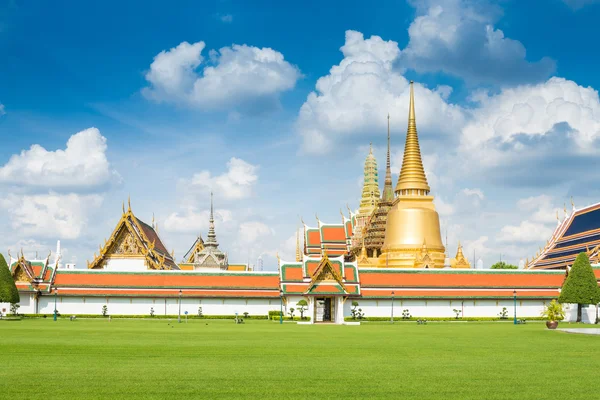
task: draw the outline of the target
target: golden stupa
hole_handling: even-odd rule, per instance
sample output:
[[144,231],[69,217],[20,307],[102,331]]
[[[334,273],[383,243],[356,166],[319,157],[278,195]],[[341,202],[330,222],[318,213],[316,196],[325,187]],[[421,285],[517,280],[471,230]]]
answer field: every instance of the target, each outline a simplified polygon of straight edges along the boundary
[[395,190],[396,198],[393,206],[387,215],[386,230],[385,238],[378,261],[378,267],[403,268],[444,268],[445,248],[442,242],[440,230],[439,216],[435,209],[422,162],[416,126],[413,82],[410,81],[410,98],[407,134],[402,166]]

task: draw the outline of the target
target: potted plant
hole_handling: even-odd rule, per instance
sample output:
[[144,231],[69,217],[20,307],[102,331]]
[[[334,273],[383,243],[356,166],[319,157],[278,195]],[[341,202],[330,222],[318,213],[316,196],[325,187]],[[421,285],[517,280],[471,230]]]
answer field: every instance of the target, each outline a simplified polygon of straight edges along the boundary
[[547,318],[546,325],[548,329],[556,329],[559,321],[563,320],[565,315],[562,305],[555,300],[553,300],[547,305],[542,313],[542,317]]

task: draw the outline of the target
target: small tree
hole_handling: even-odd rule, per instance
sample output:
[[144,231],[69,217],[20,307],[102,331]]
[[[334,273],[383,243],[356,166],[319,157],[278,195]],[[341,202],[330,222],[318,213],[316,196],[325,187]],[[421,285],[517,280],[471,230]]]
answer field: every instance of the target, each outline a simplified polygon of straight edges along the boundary
[[10,308],[11,313],[16,316],[18,314],[18,310],[20,307],[21,306],[17,303],[11,303]]
[[411,313],[410,315],[409,309],[404,309],[402,313],[402,319],[410,319],[411,317]]
[[455,314],[455,319],[459,319],[461,315],[462,311],[458,309],[453,309],[453,311]]
[[494,269],[518,269],[518,266],[510,264],[508,264],[502,261],[501,261],[494,264],[489,268]]
[[499,315],[500,319],[508,319],[508,311],[506,307],[503,307],[501,311],[498,315]]
[[581,322],[582,305],[587,304],[597,304],[600,300],[600,292],[594,272],[592,268],[588,256],[583,252],[578,255],[563,284],[559,298],[559,303],[575,303],[578,305],[577,312],[577,322]]
[[293,320],[294,316],[295,309],[294,308],[290,308],[288,312],[288,315],[289,313],[291,319]]
[[4,302],[8,303],[15,304],[20,302],[20,296],[5,259],[1,253],[0,256],[0,303]]
[[244,312],[243,314],[245,319],[246,317],[246,320],[249,316],[249,312]]
[[153,307],[151,307],[150,312],[150,316],[153,317],[154,317],[155,313]]
[[308,304],[306,300],[302,299],[297,303],[298,309],[301,315],[301,319],[304,319],[304,315],[303,315],[308,309]]
[[357,308],[359,307],[359,303],[357,301],[353,301],[352,304],[351,315],[353,319],[361,319],[364,317],[364,313],[363,313],[361,308]]
[[103,305],[102,308],[102,314],[105,318],[106,317],[108,312],[107,307],[107,305]]
[[199,307],[198,310],[198,317],[203,317],[203,314],[202,307]]

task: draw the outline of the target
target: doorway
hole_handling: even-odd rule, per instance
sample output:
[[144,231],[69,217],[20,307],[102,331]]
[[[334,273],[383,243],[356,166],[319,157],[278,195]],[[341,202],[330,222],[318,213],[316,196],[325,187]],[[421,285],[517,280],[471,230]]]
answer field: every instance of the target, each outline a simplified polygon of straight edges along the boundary
[[315,322],[333,322],[335,313],[334,303],[331,297],[324,298],[316,298],[315,317]]

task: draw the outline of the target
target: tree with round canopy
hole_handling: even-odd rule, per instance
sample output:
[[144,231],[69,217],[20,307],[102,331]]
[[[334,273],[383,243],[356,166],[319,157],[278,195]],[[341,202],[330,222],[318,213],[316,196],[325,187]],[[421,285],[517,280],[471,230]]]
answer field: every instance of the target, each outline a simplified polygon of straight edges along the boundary
[[560,303],[569,303],[578,305],[577,312],[577,322],[581,322],[582,306],[586,304],[598,304],[600,301],[600,290],[598,286],[597,279],[591,266],[589,258],[586,253],[582,252],[577,257],[573,265],[569,271],[567,277],[563,283],[560,295],[558,299]]

